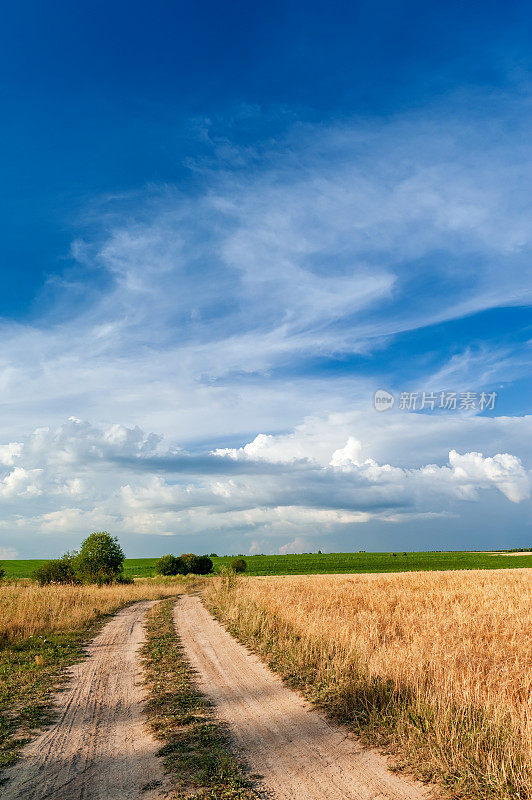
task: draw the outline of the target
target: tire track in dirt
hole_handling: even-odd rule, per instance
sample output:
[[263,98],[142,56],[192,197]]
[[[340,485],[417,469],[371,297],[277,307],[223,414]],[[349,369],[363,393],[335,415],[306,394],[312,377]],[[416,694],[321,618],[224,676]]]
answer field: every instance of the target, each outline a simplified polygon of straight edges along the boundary
[[140,681],[138,650],[144,639],[143,617],[155,601],[142,601],[119,611],[104,627],[87,648],[88,658],[70,668],[72,679],[65,691],[59,693],[56,699],[57,721],[23,750],[21,761],[4,773],[7,783],[0,788],[2,800],[122,800],[162,800],[166,795],[162,787],[142,791],[144,787],[163,781],[163,768],[155,754],[160,746],[147,730],[142,712],[144,694]]
[[254,772],[263,776],[262,787],[266,796],[280,800],[426,800],[432,793],[428,788],[393,774],[387,768],[386,759],[376,751],[364,747],[343,729],[331,723],[297,694],[291,690],[254,655],[238,642],[209,614],[198,597],[187,595],[179,600],[174,611],[176,628],[192,668],[196,671],[199,688],[214,702],[217,716],[228,723],[235,743],[243,758]]

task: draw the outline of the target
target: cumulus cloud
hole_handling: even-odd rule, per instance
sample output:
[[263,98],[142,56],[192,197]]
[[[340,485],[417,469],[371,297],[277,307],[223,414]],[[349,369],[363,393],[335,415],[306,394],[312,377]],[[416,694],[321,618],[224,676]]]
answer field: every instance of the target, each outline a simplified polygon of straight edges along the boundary
[[276,436],[260,433],[252,441],[239,448],[218,448],[212,451],[212,455],[229,458],[235,461],[244,460],[250,462],[255,461],[277,463],[288,463],[310,458],[312,457],[308,449],[304,447],[304,442],[293,434],[285,436]]
[[[389,464],[370,456],[374,443],[349,434],[340,448],[335,444],[357,417],[319,419],[310,418],[289,434],[265,434],[238,448],[224,448],[195,458],[179,451],[180,459],[191,458],[189,471],[171,469],[177,448],[167,446],[159,436],[115,425],[103,429],[72,418],[57,428],[38,429],[12,450],[14,462],[0,476],[0,505],[4,505],[0,528],[44,534],[83,534],[93,528],[155,536],[202,534],[206,529],[227,534],[235,530],[264,537],[254,540],[261,551],[272,547],[270,538],[291,536],[287,543],[275,546],[282,553],[287,548],[310,549],[308,537],[319,530],[324,537],[342,528],[355,527],[377,521],[390,524],[449,516],[458,513],[462,502],[480,501],[483,492],[495,489],[515,504],[530,498],[531,478],[518,456],[506,453],[485,456],[475,451],[460,453],[452,448],[443,464],[429,463],[416,467],[403,463]],[[417,436],[427,434],[424,424]],[[25,514],[19,513],[22,500]],[[495,429],[497,419],[489,421]]]
[[334,467],[343,467],[353,465],[358,465],[361,457],[362,447],[362,443],[350,435],[345,446],[334,451],[331,458],[330,465]]
[[0,560],[5,559],[16,559],[18,556],[18,552],[15,548],[9,547],[0,547]]
[[[448,455],[448,466],[427,465],[417,469],[410,469],[379,462],[372,458],[363,458],[363,444],[353,436],[349,436],[345,445],[333,452],[328,466],[337,471],[352,475],[357,480],[374,486],[383,485],[411,487],[421,486],[435,495],[450,492],[465,498],[476,499],[478,489],[495,487],[511,501],[517,503],[530,497],[531,485],[531,474],[525,470],[519,458],[507,453],[500,453],[488,458],[477,452],[458,453],[454,448]],[[294,435],[289,439],[292,449],[286,447],[287,437],[279,437],[280,443],[274,440],[278,437],[258,435],[251,443],[241,448],[225,451],[228,457],[234,459],[261,458],[278,462],[293,460],[295,451],[300,455],[304,450],[295,441]],[[319,464],[319,455],[315,454],[313,461]]]
[[23,444],[18,442],[12,442],[6,445],[0,445],[0,464],[7,466],[14,466],[16,458],[19,458],[22,452]]
[[284,544],[279,547],[279,554],[299,553],[303,553],[307,551],[309,546],[308,542],[302,537],[297,537],[292,541],[288,542]]
[[458,485],[465,492],[469,491],[475,496],[476,488],[485,488],[491,485],[496,487],[500,491],[512,502],[518,503],[530,497],[531,487],[531,474],[526,472],[520,460],[514,456],[506,453],[484,458],[481,453],[473,452],[461,454],[453,450],[449,454],[449,462],[450,468],[425,467],[422,471],[424,475],[450,481]]
[[16,466],[1,479],[0,486],[0,496],[5,498],[24,497],[29,497],[42,494],[42,490],[40,485],[42,481],[42,470],[38,469],[26,470],[24,467]]

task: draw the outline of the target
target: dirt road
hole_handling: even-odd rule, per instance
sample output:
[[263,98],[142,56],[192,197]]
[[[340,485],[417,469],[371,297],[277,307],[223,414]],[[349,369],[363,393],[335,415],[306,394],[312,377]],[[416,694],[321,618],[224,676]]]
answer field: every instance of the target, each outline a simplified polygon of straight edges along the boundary
[[22,760],[3,775],[10,780],[0,789],[2,800],[137,800],[160,800],[164,795],[162,788],[142,791],[143,787],[162,780],[162,768],[155,754],[159,746],[146,729],[142,715],[143,692],[138,682],[140,677],[137,651],[143,639],[142,619],[153,601],[143,601],[120,611],[109,621],[88,648],[88,658],[72,668],[72,680],[67,689],[57,697],[58,721],[24,749]]
[[423,800],[429,796],[428,789],[388,772],[384,757],[374,751],[363,747],[343,729],[331,724],[298,695],[287,688],[260,660],[241,645],[209,614],[196,596],[183,596],[176,605],[175,622],[192,667],[196,670],[200,689],[214,701],[218,717],[228,722],[236,745],[253,772],[262,775],[265,795],[279,800]]

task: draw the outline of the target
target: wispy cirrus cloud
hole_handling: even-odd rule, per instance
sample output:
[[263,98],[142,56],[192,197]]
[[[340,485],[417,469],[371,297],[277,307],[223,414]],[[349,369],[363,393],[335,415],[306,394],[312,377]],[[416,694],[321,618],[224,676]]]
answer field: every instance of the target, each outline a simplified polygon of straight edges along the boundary
[[187,191],[165,186],[102,200],[88,215],[86,232],[76,239],[72,257],[106,279],[91,284],[90,303],[81,305],[77,315],[63,313],[70,294],[74,309],[80,286],[72,279],[59,285],[61,318],[53,305],[47,318],[32,327],[5,325],[6,351],[18,359],[4,374],[8,386],[21,381],[33,356],[41,366],[39,381],[45,385],[48,371],[69,372],[72,395],[81,392],[87,369],[96,367],[97,377],[146,370],[149,378],[171,386],[170,371],[181,385],[290,368],[306,357],[376,352],[395,334],[503,305],[522,304],[530,300],[531,288],[523,276],[530,259],[532,232],[526,198],[532,170],[532,153],[521,135],[525,121],[515,108],[510,129],[507,110],[491,122],[489,133],[482,117],[442,116],[436,110],[380,123],[350,122],[327,127],[297,125],[283,138],[254,149],[234,147],[221,166],[215,152],[222,146],[213,140],[213,160],[198,162],[196,185]]
[[[419,346],[410,338],[407,357],[386,360],[391,344],[423,328],[530,301],[531,284],[527,277],[532,247],[532,231],[527,198],[532,169],[532,150],[523,134],[530,111],[510,103],[489,119],[461,108],[444,116],[437,108],[381,122],[347,121],[326,126],[296,124],[280,138],[245,147],[221,141],[210,128],[210,157],[191,164],[192,179],[184,186],[154,186],[97,200],[79,223],[72,245],[72,270],[50,282],[47,310],[26,323],[2,322],[0,382],[5,413],[0,423],[0,458],[5,467],[0,496],[17,531],[80,531],[93,526],[145,533],[219,530],[289,532],[293,543],[313,526],[329,529],[376,520],[396,521],[458,512],[461,503],[498,494],[520,507],[526,502],[528,458],[524,418],[424,415],[375,416],[371,395],[380,384],[395,389],[412,363],[416,365],[415,383],[433,391],[464,380],[480,388],[524,376],[530,359],[525,330],[494,347],[472,328],[441,350],[437,339]],[[94,423],[62,422],[72,414]],[[45,424],[50,427],[27,437],[27,431]],[[350,438],[362,442],[349,456]]]

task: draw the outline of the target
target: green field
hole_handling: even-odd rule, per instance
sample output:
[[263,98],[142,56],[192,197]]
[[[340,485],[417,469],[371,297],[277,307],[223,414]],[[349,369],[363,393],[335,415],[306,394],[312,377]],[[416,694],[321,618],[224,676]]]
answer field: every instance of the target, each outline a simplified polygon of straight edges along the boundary
[[[527,567],[532,569],[532,555],[513,554],[505,555],[493,555],[483,552],[413,552],[402,554],[358,552],[354,553],[309,554],[295,555],[266,555],[244,556],[247,563],[247,575],[285,575],[341,573],[367,573],[479,569],[520,568]],[[5,560],[3,565],[7,578],[26,578],[44,560]],[[125,559],[124,574],[135,577],[146,577],[154,575],[156,558]],[[230,563],[232,556],[212,558],[216,570]]]

